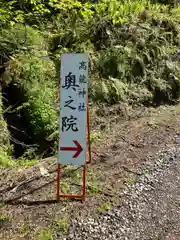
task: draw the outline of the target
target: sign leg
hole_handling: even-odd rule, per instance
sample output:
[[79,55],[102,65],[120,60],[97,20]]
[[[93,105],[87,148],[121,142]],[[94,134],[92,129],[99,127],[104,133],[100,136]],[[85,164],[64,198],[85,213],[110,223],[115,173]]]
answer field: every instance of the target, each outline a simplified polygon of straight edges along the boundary
[[90,122],[89,113],[88,102],[87,104],[87,129],[88,139],[87,144],[88,142],[88,148],[89,160],[85,163],[89,163],[87,164],[91,163],[91,150],[90,135]]
[[82,185],[83,183],[82,188],[82,201],[85,201],[86,193],[86,164],[85,164],[82,170],[83,171],[82,174],[83,182]]
[[58,164],[57,178],[57,201],[61,200],[60,199],[60,164]]

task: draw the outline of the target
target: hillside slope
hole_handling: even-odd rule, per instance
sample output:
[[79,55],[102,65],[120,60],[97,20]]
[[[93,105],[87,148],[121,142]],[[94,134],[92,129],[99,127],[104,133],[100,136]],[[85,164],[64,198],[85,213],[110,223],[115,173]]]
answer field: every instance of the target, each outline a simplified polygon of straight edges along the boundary
[[[89,52],[90,62],[89,97],[92,106],[102,104],[107,110],[110,105],[119,104],[126,106],[156,106],[164,104],[175,104],[179,102],[180,88],[179,50],[180,42],[180,32],[179,28],[180,16],[180,8],[177,1],[137,0],[128,1],[118,0],[87,1],[65,0],[58,2],[54,0],[40,1],[32,1],[24,0],[22,4],[15,1],[9,1],[1,0],[0,5],[0,78],[1,82],[0,97],[1,132],[0,139],[0,163],[7,165],[12,158],[19,159],[30,159],[47,157],[57,153],[59,102],[59,77],[60,55],[66,52]],[[122,110],[117,114],[124,115]]]

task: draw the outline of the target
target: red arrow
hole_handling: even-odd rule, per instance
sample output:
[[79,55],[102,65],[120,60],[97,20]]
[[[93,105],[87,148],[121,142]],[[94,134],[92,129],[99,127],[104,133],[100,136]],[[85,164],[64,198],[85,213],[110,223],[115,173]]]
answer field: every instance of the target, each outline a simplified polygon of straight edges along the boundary
[[83,150],[82,146],[81,146],[77,140],[73,140],[73,141],[76,146],[77,147],[60,147],[60,150],[63,151],[76,151],[74,155],[73,154],[73,158],[77,158]]

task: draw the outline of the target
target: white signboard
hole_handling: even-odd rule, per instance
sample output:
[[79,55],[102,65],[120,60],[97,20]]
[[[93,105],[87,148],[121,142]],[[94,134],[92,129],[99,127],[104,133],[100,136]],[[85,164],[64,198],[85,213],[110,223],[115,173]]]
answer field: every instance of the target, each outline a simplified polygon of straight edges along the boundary
[[87,86],[88,78],[88,54],[63,54],[61,60],[61,77],[60,100],[60,133],[59,152],[58,163],[62,164],[85,165],[86,147],[86,125],[87,117],[86,113],[88,88]]

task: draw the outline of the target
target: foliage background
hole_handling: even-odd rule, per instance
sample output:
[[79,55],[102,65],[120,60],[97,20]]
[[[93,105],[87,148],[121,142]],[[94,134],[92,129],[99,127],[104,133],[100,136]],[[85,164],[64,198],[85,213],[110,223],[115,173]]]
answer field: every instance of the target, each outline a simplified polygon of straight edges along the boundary
[[[0,126],[1,130],[0,139],[0,162],[13,156],[15,151],[20,151],[15,149],[14,134],[22,141],[26,141],[20,153],[29,158],[36,156],[48,156],[55,153],[57,148],[57,143],[59,104],[59,77],[60,55],[65,52],[88,52],[90,59],[89,99],[93,104],[102,103],[110,105],[122,103],[133,105],[157,106],[161,104],[175,104],[179,101],[180,91],[180,69],[179,61],[180,31],[179,27],[180,19],[180,12],[179,1],[159,0],[103,0],[99,1],[55,0],[25,0],[21,1],[11,0],[1,0],[0,5],[0,74],[1,78]],[[27,140],[24,136],[20,137],[16,132],[12,132],[9,122],[13,120],[14,127],[18,121],[20,129],[28,134],[31,140]],[[27,126],[22,127],[25,122]]]

